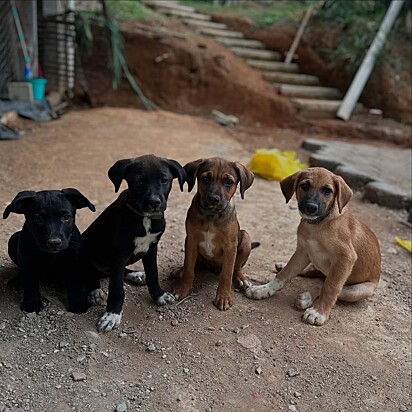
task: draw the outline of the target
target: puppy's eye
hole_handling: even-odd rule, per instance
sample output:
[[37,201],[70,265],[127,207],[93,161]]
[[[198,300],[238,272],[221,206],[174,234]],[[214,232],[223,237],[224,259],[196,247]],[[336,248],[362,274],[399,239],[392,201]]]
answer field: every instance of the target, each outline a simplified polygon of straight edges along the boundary
[[307,191],[310,189],[310,183],[308,182],[304,182],[300,184],[300,188],[304,191],[306,192]]
[[322,188],[322,190],[323,194],[327,196],[331,194],[332,194],[333,190],[332,189],[328,187],[326,187]]
[[162,179],[161,177],[160,183],[163,184],[163,185],[168,183],[169,181],[167,178],[163,177]]
[[225,186],[229,187],[233,186],[234,182],[235,183],[232,179],[228,178],[224,180],[224,182]]
[[211,179],[209,176],[203,176],[199,179],[204,183],[206,184],[210,183]]
[[66,214],[62,216],[61,219],[63,222],[67,222],[70,220],[71,216],[68,214]]

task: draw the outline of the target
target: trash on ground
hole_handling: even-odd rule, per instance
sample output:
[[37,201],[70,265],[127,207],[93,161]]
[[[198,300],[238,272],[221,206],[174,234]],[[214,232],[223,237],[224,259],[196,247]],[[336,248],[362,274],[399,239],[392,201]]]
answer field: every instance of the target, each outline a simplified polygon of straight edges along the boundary
[[281,151],[277,149],[257,149],[248,166],[250,170],[260,177],[270,180],[277,180],[279,181],[288,176],[298,171],[308,167],[305,163],[301,163],[298,159],[295,158],[297,152],[291,151]]
[[233,127],[239,123],[239,119],[235,116],[231,115],[227,115],[217,110],[212,110],[212,115],[214,120],[218,123],[223,126],[228,126]]
[[405,240],[398,238],[400,237],[395,237],[395,239],[397,243],[398,244],[411,253],[412,253],[412,241],[410,240]]

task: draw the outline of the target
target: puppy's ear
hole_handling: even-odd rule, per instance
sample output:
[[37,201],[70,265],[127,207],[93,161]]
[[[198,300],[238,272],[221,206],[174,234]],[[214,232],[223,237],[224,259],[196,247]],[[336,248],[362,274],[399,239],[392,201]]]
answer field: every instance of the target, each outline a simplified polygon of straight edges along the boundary
[[120,187],[122,180],[125,178],[127,171],[128,166],[132,163],[133,159],[125,159],[117,161],[109,170],[108,173],[109,180],[110,179],[114,185],[115,189],[116,194],[117,193]]
[[204,161],[204,159],[198,159],[198,160],[187,163],[184,167],[187,176],[188,190],[190,193],[193,188],[195,184],[198,170],[201,165]]
[[62,189],[61,191],[77,210],[85,207],[88,207],[91,211],[95,212],[95,206],[82,194],[76,189],[72,188],[65,188],[67,189]]
[[253,172],[252,172],[242,164],[238,162],[234,162],[234,167],[237,172],[238,177],[240,182],[240,190],[241,198],[244,199],[244,193],[252,184],[254,180],[254,176]]
[[342,213],[343,208],[346,206],[351,199],[353,195],[353,193],[351,189],[347,184],[344,179],[340,176],[335,176],[334,181],[335,181],[336,195],[336,200],[338,205],[339,213]]
[[168,165],[173,177],[178,179],[180,189],[183,193],[183,187],[185,180],[186,182],[187,177],[186,173],[184,169],[177,161],[170,159],[164,159]]
[[36,196],[36,192],[34,191],[23,191],[18,193],[11,203],[8,205],[4,211],[3,215],[3,219],[6,219],[9,215],[10,213],[23,214],[25,212],[27,205],[31,199],[32,199]]
[[287,204],[289,201],[292,197],[296,190],[297,184],[300,178],[300,174],[303,172],[299,171],[281,180],[280,183],[281,189],[284,196]]

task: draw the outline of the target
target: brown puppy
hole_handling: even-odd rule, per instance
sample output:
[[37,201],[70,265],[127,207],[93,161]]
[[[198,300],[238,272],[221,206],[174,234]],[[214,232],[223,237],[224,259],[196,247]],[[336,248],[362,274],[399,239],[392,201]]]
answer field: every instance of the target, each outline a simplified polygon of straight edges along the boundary
[[184,166],[186,172],[189,192],[193,189],[197,178],[198,183],[197,192],[193,199],[187,214],[186,223],[185,258],[182,277],[174,292],[176,299],[181,299],[187,296],[191,290],[195,273],[195,266],[207,266],[220,270],[219,284],[214,304],[221,310],[228,310],[232,305],[232,296],[231,291],[232,277],[241,289],[246,289],[250,284],[242,273],[242,268],[248,259],[251,249],[251,241],[247,232],[239,228],[233,196],[240,181],[240,195],[244,199],[244,192],[252,185],[254,178],[254,174],[239,162],[230,162],[224,159],[216,157],[207,159],[200,159],[189,163]]
[[294,174],[279,182],[287,203],[295,192],[302,219],[297,231],[297,249],[287,264],[277,275],[275,279],[264,285],[247,288],[246,296],[253,299],[262,299],[271,296],[283,287],[285,283],[302,272],[310,263],[326,277],[320,292],[313,297],[309,291],[301,294],[296,302],[299,309],[306,309],[302,317],[305,322],[315,325],[323,325],[328,319],[337,299],[348,302],[354,302],[367,299],[372,295],[379,282],[381,270],[381,258],[378,240],[372,231],[365,225],[356,219],[345,207],[353,195],[352,191],[342,178],[323,168],[314,167]]

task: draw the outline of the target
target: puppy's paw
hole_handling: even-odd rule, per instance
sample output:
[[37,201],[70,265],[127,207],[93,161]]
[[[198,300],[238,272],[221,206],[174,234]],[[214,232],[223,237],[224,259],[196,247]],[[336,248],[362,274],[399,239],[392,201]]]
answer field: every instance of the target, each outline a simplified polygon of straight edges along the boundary
[[106,300],[106,296],[103,290],[101,289],[95,289],[90,293],[88,297],[88,303],[89,301],[90,305],[97,306],[101,306],[105,304]]
[[313,303],[313,299],[311,293],[307,291],[300,294],[297,298],[295,302],[295,307],[296,305],[297,309],[304,310],[311,307]]
[[116,328],[120,325],[122,314],[118,314],[109,312],[105,312],[101,318],[99,320],[97,324],[97,328],[98,332],[103,333],[109,332],[110,331]]
[[140,286],[146,285],[146,275],[144,271],[134,271],[136,272],[132,272],[126,273],[124,279],[129,282],[134,284]]
[[174,297],[176,300],[180,300],[185,298],[186,297],[190,294],[190,289],[192,288],[187,288],[187,287],[183,285],[184,286],[178,286],[173,292]]
[[263,285],[255,285],[248,288],[245,292],[245,294],[248,298],[258,300],[267,298],[272,296],[284,286],[284,282],[276,278],[275,279]]
[[302,317],[303,321],[312,325],[321,326],[328,320],[329,316],[319,313],[315,308],[311,307],[307,309],[306,309]]
[[183,267],[179,267],[181,268],[176,268],[171,271],[170,273],[170,277],[173,278],[178,279],[182,278],[183,272]]
[[156,299],[156,304],[159,306],[164,306],[169,304],[173,304],[175,301],[175,296],[172,294],[168,292],[164,292],[163,294]]
[[231,293],[228,294],[224,293],[220,293],[218,292],[215,299],[213,303],[219,310],[223,310],[224,311],[229,309],[232,305],[232,298]]
[[245,279],[238,279],[237,282],[238,288],[243,291],[245,291],[249,288],[253,286],[251,282],[249,280]]

